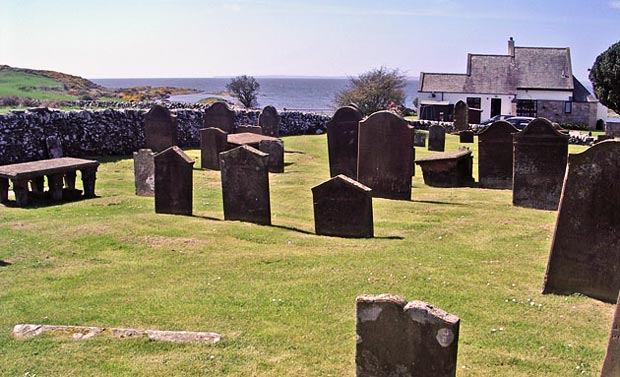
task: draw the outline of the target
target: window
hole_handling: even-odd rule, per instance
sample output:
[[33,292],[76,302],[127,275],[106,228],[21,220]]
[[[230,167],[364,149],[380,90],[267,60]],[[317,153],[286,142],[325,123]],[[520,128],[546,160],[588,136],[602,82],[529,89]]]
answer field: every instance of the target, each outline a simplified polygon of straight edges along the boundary
[[466,100],[466,102],[469,108],[473,108],[480,109],[481,107],[481,98],[479,97],[467,97]]
[[536,100],[517,100],[516,108],[517,116],[519,116],[536,117],[537,109],[537,104]]
[[572,111],[572,102],[570,101],[566,101],[564,104],[564,112],[567,113],[571,113]]

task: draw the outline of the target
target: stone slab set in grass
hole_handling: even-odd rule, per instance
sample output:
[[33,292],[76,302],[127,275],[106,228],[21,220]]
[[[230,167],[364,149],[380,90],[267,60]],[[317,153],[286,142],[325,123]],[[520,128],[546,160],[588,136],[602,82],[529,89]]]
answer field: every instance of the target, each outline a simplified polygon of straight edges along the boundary
[[176,118],[167,108],[160,105],[154,105],[144,117],[144,125],[145,149],[150,149],[155,152],[160,152],[174,145],[177,145],[178,124]]
[[155,195],[155,180],[154,153],[149,149],[140,149],[139,151],[133,153],[134,167],[135,191],[136,195],[151,197]]
[[478,165],[479,185],[483,188],[506,189],[511,189],[513,180],[513,134],[519,132],[513,125],[505,121],[497,121],[478,133]]
[[191,215],[193,201],[192,197],[193,191],[193,167],[194,161],[179,148],[177,146],[173,146],[159,153],[154,156],[155,174],[155,212],[165,214]]
[[363,119],[363,115],[357,108],[349,106],[345,106],[338,109],[327,124],[327,136],[330,176],[334,177],[341,174],[353,179],[357,179],[358,135],[359,122]]
[[468,149],[462,149],[456,152],[450,152],[436,153],[416,160],[415,163],[421,167],[425,184],[435,187],[463,187],[470,186],[474,183],[474,179],[472,175],[473,163],[473,159],[472,152]]

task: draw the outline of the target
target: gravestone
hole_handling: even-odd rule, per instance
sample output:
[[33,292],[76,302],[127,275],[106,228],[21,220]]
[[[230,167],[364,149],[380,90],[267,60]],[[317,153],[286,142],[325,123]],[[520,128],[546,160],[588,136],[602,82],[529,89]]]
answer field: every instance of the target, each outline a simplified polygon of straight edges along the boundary
[[472,174],[473,157],[471,151],[465,148],[455,152],[445,152],[432,154],[416,160],[415,163],[421,167],[425,184],[435,187],[456,187],[471,186],[474,182]]
[[150,149],[154,152],[160,152],[168,148],[177,144],[177,133],[178,133],[176,116],[172,115],[166,107],[159,105],[154,105],[145,115],[144,127],[145,149]]
[[176,146],[172,146],[154,156],[155,174],[155,213],[188,215],[192,215],[193,169],[194,161],[185,154],[181,149]]
[[415,130],[414,137],[414,147],[417,146],[422,147],[426,147],[426,138],[427,134],[424,132],[420,132],[422,131]]
[[446,132],[444,127],[440,125],[433,125],[429,127],[428,150],[431,151],[438,151],[443,152],[445,149],[445,144]]
[[513,125],[505,121],[498,121],[493,123],[478,134],[478,157],[479,185],[484,188],[503,189],[511,189],[513,178],[513,134],[519,132]]
[[570,154],[568,161],[568,169],[565,180],[548,263],[543,292],[571,294],[577,292],[607,302],[615,302],[620,286],[620,209],[620,141],[604,141],[579,154]]
[[201,168],[204,169],[219,170],[219,153],[220,153],[228,149],[228,145],[227,140],[228,134],[220,129],[211,127],[211,128],[200,129],[201,146]]
[[411,186],[413,171],[413,155],[414,151],[413,144],[412,129],[403,118],[389,111],[380,111],[359,122],[358,147],[358,181],[373,190],[373,196],[377,197],[404,200],[410,200],[411,194]]
[[620,295],[618,296],[613,321],[611,328],[608,344],[600,377],[616,377],[620,376]]
[[456,375],[458,343],[460,319],[438,308],[421,301],[408,302],[399,296],[385,294],[375,296],[367,295],[358,296],[356,300],[356,312],[357,316],[356,327],[357,336],[356,349],[356,377],[383,377],[406,376],[452,377]]
[[558,131],[548,119],[538,118],[529,123],[524,130],[513,136],[513,205],[518,206],[550,210],[557,210],[560,198],[567,160],[569,136]]
[[262,133],[268,136],[279,137],[279,133],[280,125],[281,118],[274,106],[269,105],[264,107],[259,116],[258,124],[262,129]]
[[55,136],[50,136],[46,138],[46,145],[49,158],[59,158],[63,157],[63,150],[62,145],[58,138]]
[[147,196],[151,197],[155,195],[155,182],[154,153],[149,149],[140,149],[139,151],[133,153],[134,165],[135,189],[136,196]]
[[353,179],[357,178],[358,131],[359,121],[363,119],[363,114],[356,108],[350,106],[346,106],[338,109],[327,124],[327,136],[330,171],[330,176],[334,177],[340,174],[345,175]]
[[245,125],[241,125],[237,127],[236,126],[235,133],[251,133],[261,135],[263,134],[263,129],[259,126]]
[[316,234],[321,235],[344,237],[367,238],[373,237],[373,218],[371,189],[344,175],[339,175],[323,183],[312,188],[313,198],[315,229]]
[[473,143],[474,141],[474,132],[470,130],[466,130],[464,131],[460,131],[459,134],[459,142],[462,143]]
[[454,126],[456,131],[466,131],[469,127],[469,107],[464,101],[460,100],[454,105]]
[[215,102],[206,109],[204,115],[204,128],[218,128],[228,133],[233,133],[235,128],[234,125],[234,119],[235,113],[230,109],[226,103],[222,102]]
[[268,171],[274,173],[284,173],[284,145],[283,141],[279,139],[274,140],[261,140],[259,143],[259,150],[264,153],[267,153],[268,155],[267,159]]
[[271,225],[268,165],[268,155],[247,145],[243,145],[220,154],[221,179],[224,211],[225,220],[238,220],[267,225]]

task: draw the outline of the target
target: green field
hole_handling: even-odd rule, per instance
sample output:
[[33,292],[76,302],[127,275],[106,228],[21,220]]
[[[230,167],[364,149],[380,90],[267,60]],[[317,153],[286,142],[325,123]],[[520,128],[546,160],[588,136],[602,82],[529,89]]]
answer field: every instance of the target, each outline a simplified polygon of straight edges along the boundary
[[[273,226],[223,221],[220,172],[194,170],[194,216],[155,215],[153,199],[134,196],[133,163],[129,157],[102,159],[97,182],[98,198],[52,206],[24,209],[0,206],[0,375],[7,376],[173,376],[177,375],[294,376],[355,376],[355,297],[361,294],[390,293],[429,302],[461,318],[457,376],[599,376],[615,306],[581,296],[540,295],[557,212],[512,207],[510,191],[469,188],[432,188],[423,184],[419,167],[414,178],[411,201],[374,199],[375,238],[358,240],[316,236],[314,232],[311,188],[329,178],[325,136],[285,137],[287,173],[269,175]],[[141,339],[97,338],[79,341],[49,335],[16,341],[10,331],[18,322],[170,330],[214,331],[224,336],[218,345],[160,343]],[[456,150],[459,138],[449,135],[447,150]],[[188,150],[189,155],[199,164],[199,150]],[[423,148],[415,148],[418,158],[429,153]],[[478,145],[469,144],[476,157]],[[572,153],[586,148],[571,146]]]
[[0,97],[8,97],[10,96],[25,97],[41,100],[75,100],[77,97],[67,94],[62,83],[53,79],[28,73],[15,71],[0,71]]

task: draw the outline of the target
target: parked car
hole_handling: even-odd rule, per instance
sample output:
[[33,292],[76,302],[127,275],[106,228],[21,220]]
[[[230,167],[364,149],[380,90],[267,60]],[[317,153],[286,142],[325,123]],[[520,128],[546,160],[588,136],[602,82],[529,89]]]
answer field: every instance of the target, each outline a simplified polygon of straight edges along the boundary
[[513,116],[506,119],[504,120],[510,123],[516,128],[519,130],[523,130],[531,121],[535,119],[536,118],[531,117],[517,116]]
[[481,122],[480,125],[489,125],[494,122],[497,121],[501,120],[505,120],[511,117],[513,117],[513,115],[496,115],[492,117],[491,118]]

